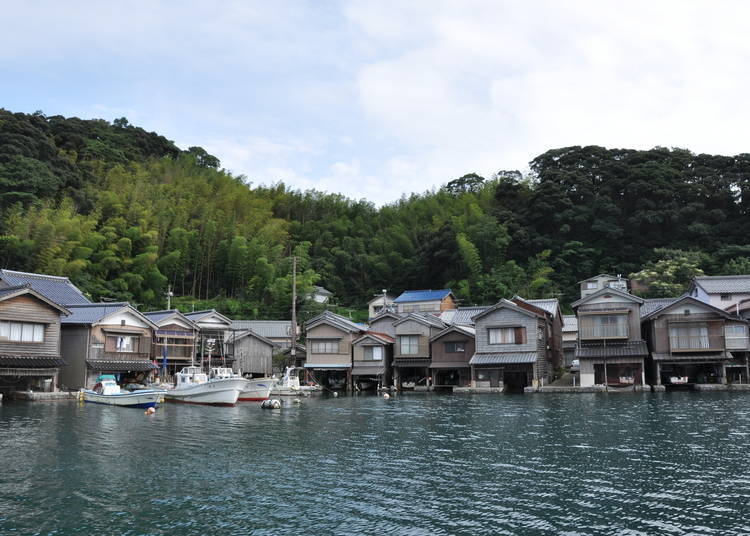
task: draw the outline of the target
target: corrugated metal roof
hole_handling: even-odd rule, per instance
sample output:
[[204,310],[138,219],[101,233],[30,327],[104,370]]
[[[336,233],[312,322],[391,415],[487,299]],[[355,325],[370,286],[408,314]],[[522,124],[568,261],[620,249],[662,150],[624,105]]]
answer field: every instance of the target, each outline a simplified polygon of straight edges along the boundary
[[4,281],[9,286],[15,286],[28,284],[36,291],[45,296],[52,301],[60,305],[83,304],[91,303],[75,285],[66,277],[54,276],[50,275],[20,272],[8,270],[0,270],[0,281]]
[[447,324],[469,326],[473,326],[474,324],[473,317],[485,311],[491,307],[489,306],[474,306],[470,307],[460,307],[456,309],[443,311],[440,315],[440,319]]
[[441,300],[452,293],[450,289],[443,289],[439,290],[413,290],[405,291],[394,300],[394,303],[403,303],[427,301]]
[[91,324],[97,322],[106,316],[117,312],[130,306],[127,302],[116,302],[108,303],[97,303],[85,305],[68,305],[67,307],[71,312],[70,316],[61,318],[61,323],[66,324]]
[[654,360],[661,361],[672,361],[676,362],[691,361],[720,361],[732,359],[727,353],[722,351],[723,352],[709,354],[691,353],[681,355],[677,355],[665,353],[653,353],[652,356]]
[[550,299],[523,299],[528,303],[540,308],[550,313],[554,317],[556,316],[559,308],[559,301],[555,298]]
[[475,353],[468,363],[471,365],[505,364],[515,364],[532,363],[536,361],[539,355],[536,352],[510,352],[506,353]]
[[642,341],[631,341],[618,343],[596,344],[578,345],[575,350],[575,358],[593,358],[616,357],[645,357],[648,353],[646,342]]
[[158,369],[158,366],[149,361],[128,361],[114,360],[110,361],[100,360],[89,360],[87,363],[88,368],[92,370],[106,372],[140,372]]
[[250,330],[257,334],[267,338],[289,338],[291,329],[291,320],[232,320],[232,329],[237,330]]
[[578,331],[578,318],[574,315],[563,315],[563,323],[562,332],[574,333]]
[[731,276],[703,276],[695,278],[695,282],[701,286],[708,294],[725,293],[750,293],[750,275],[733,275]]
[[0,355],[0,367],[25,368],[49,368],[62,366],[66,364],[64,360],[58,356],[15,355]]
[[646,299],[641,306],[640,313],[640,317],[643,318],[657,311],[674,303],[681,298],[660,298],[658,299]]

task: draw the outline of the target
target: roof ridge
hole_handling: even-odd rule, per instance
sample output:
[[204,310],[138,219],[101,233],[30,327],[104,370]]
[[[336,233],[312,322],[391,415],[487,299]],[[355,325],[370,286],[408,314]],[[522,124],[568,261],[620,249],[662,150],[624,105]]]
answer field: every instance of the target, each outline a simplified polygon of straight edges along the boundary
[[42,274],[30,272],[25,272],[6,269],[2,269],[0,272],[13,276],[13,275],[29,277],[40,279],[61,280],[70,282],[70,279],[66,276],[59,276],[47,274]]

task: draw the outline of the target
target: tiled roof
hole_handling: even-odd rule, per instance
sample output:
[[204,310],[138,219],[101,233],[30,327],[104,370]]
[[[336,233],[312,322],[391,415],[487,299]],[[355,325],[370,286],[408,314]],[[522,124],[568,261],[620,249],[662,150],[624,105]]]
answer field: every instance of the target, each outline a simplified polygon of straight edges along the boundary
[[574,315],[563,315],[563,323],[562,332],[573,333],[578,331],[578,318]]
[[408,313],[399,320],[393,323],[394,325],[399,324],[405,321],[409,320],[413,320],[419,322],[425,323],[437,328],[441,329],[445,327],[445,323],[441,319],[434,315],[430,313]]
[[[273,347],[277,347],[278,344],[259,334],[251,330],[247,330],[239,332],[225,332],[225,340],[235,343],[240,340],[248,336],[251,336]],[[234,337],[231,336],[234,334]]]
[[525,299],[526,302],[542,309],[550,313],[554,317],[556,316],[559,308],[558,304],[560,304],[556,298],[550,299]]
[[323,313],[311,319],[305,323],[305,329],[310,329],[309,327],[321,322],[329,323],[346,331],[355,332],[367,330],[367,325],[356,323],[344,317],[328,311],[324,311]]
[[112,361],[98,360],[88,360],[87,365],[89,369],[97,371],[112,372],[140,372],[158,369],[159,367],[150,361],[143,360],[133,361],[111,360]]
[[681,298],[659,298],[657,299],[646,299],[642,305],[640,311],[641,319],[657,311],[674,303]]
[[393,301],[395,303],[402,303],[417,302],[441,300],[452,293],[450,289],[443,289],[439,290],[413,290],[405,291]]
[[66,324],[91,324],[96,322],[109,315],[126,308],[130,305],[126,302],[113,302],[102,303],[71,305],[66,306],[71,312],[70,316],[61,318],[61,323]]
[[474,306],[470,307],[460,307],[456,309],[443,311],[440,315],[440,319],[447,324],[470,326],[474,325],[473,317],[487,310],[491,306]]
[[16,355],[4,355],[0,355],[0,367],[19,368],[49,368],[62,366],[66,364],[64,360],[57,356]]
[[427,367],[430,363],[430,359],[426,357],[417,357],[415,358],[398,358],[393,360],[392,367]]
[[361,341],[367,337],[370,337],[384,344],[391,344],[395,342],[394,338],[386,334],[378,332],[368,331],[351,343],[355,344]]
[[332,292],[328,290],[321,286],[314,286],[314,292],[318,294],[332,296],[333,294]]
[[216,315],[228,324],[232,321],[214,309],[208,309],[210,310],[195,311],[187,312],[182,314],[193,322],[198,323],[205,318],[212,315]]
[[28,284],[36,291],[45,296],[52,301],[61,305],[83,304],[91,303],[75,285],[66,277],[54,276],[50,275],[20,272],[2,269],[0,272],[0,280],[9,286],[15,286]]
[[509,352],[507,353],[475,353],[470,360],[468,364],[472,365],[505,364],[513,364],[534,363],[537,359],[539,355],[535,352]]
[[695,282],[709,294],[726,293],[750,293],[750,275],[734,275],[730,276],[703,276],[695,278]]
[[267,338],[289,338],[291,329],[291,320],[232,320],[232,329],[237,330],[250,330],[257,334]]
[[473,338],[476,336],[476,330],[473,326],[455,325],[450,325],[429,339],[430,341],[434,341],[442,337],[448,333],[452,331],[457,331],[466,335]]
[[616,343],[578,345],[575,350],[575,358],[593,358],[616,357],[645,357],[648,353],[646,342],[642,341],[632,341]]
[[179,310],[173,309],[171,310],[155,311],[145,312],[141,313],[152,321],[152,322],[157,323],[166,318],[174,314],[180,314]]

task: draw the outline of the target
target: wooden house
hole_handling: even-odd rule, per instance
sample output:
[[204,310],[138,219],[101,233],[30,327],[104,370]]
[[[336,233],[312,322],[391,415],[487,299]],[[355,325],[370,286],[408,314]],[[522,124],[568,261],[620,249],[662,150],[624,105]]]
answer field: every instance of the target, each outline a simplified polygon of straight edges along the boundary
[[[275,347],[280,350],[290,348],[292,339],[292,325],[291,320],[231,320],[231,329],[238,333],[243,332],[248,330],[269,340],[274,343]],[[296,335],[300,334],[299,326],[296,326]]]
[[198,326],[176,309],[146,312],[141,313],[157,326],[154,335],[152,345],[152,355],[159,364],[161,369],[170,375],[178,372],[185,366],[191,365],[194,361],[196,349],[196,340],[198,333]]
[[211,366],[218,366],[222,365],[231,366],[234,359],[231,353],[231,341],[226,338],[231,338],[234,333],[231,320],[214,309],[183,313],[183,315],[196,325],[198,329],[196,344],[196,360],[207,367],[210,361]]
[[56,391],[59,369],[64,363],[60,351],[60,315],[69,315],[69,310],[26,285],[0,287],[0,390],[17,390]]
[[578,318],[574,315],[563,315],[562,338],[562,345],[564,366],[571,367],[575,358],[575,350],[578,338]]
[[628,293],[628,279],[619,276],[614,276],[607,274],[599,274],[599,275],[583,280],[579,282],[581,298],[584,298],[605,288],[611,288]]
[[152,336],[158,326],[125,301],[117,303],[98,303],[71,305],[67,306],[71,314],[61,319],[62,328],[61,353],[66,363],[60,372],[60,385],[68,389],[91,388],[100,374],[117,374],[120,381],[142,381],[150,372],[159,369],[158,365],[152,363]]
[[653,385],[665,385],[675,387],[707,383],[748,382],[748,321],[704,302],[692,296],[686,295],[673,299],[646,300],[642,309],[642,329],[650,350],[646,379]]
[[579,361],[581,387],[600,385],[640,388],[644,385],[644,361],[648,354],[646,343],[641,336],[640,309],[645,300],[613,287],[605,287],[571,304],[578,318],[578,341],[574,355]]
[[472,376],[472,387],[509,390],[521,390],[528,386],[536,386],[553,379],[555,358],[551,349],[552,320],[548,311],[524,301],[518,303],[504,299],[474,317],[476,350],[470,361]]
[[[746,300],[750,300],[750,275],[732,275],[730,276],[702,276],[694,278],[688,290],[687,294],[701,301],[723,310],[729,310],[730,307],[734,307]],[[737,309],[733,312],[737,313]]]
[[396,335],[396,330],[394,324],[406,315],[402,315],[387,311],[380,313],[370,320],[368,327],[369,330],[374,332],[383,333],[395,339]]
[[408,313],[415,312],[439,314],[443,311],[450,309],[455,309],[456,305],[455,298],[450,289],[443,289],[441,290],[413,290],[405,291],[393,301],[396,307],[398,313]]
[[352,344],[357,339],[367,330],[366,326],[358,324],[346,318],[329,311],[326,311],[305,323],[307,359],[304,366],[308,374],[308,379],[312,379],[321,384],[331,389],[340,388],[352,389]]
[[373,331],[366,331],[360,337],[353,341],[352,376],[353,385],[360,390],[379,387],[389,387],[391,383],[391,366],[393,350],[393,346],[395,339],[387,334]]
[[0,288],[27,285],[35,291],[45,296],[54,303],[62,305],[91,303],[89,299],[66,277],[57,276],[42,274],[22,272],[3,269],[0,272]]
[[431,353],[430,370],[435,388],[461,387],[469,387],[471,383],[471,368],[470,361],[475,352],[475,330],[473,326],[457,325],[447,327],[430,338]]
[[272,359],[276,344],[272,341],[250,330],[235,332],[231,337],[227,336],[229,352],[234,357],[233,366],[234,371],[245,376],[254,377],[263,377],[272,375]]
[[395,333],[395,342],[393,363],[394,371],[394,384],[397,389],[410,388],[429,389],[431,385],[430,372],[430,340],[447,326],[436,316],[432,314],[407,313],[394,323]]

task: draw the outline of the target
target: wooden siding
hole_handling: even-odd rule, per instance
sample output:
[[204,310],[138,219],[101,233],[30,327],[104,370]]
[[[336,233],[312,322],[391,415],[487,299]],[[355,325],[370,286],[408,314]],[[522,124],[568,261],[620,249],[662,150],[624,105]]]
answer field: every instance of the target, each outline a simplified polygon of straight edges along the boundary
[[0,302],[0,319],[19,322],[28,322],[44,324],[44,341],[40,343],[5,341],[0,340],[0,354],[16,354],[54,356],[60,356],[60,316],[59,311],[51,307],[42,301],[32,296],[26,295],[21,295]]
[[[538,350],[537,339],[537,328],[539,324],[539,319],[508,308],[499,308],[479,318],[476,324],[476,351],[482,353],[507,352],[530,352]],[[489,338],[488,329],[493,327],[524,327],[526,331],[526,342],[521,344],[514,343],[510,344],[489,344]]]
[[[475,341],[474,337],[456,331],[452,331],[431,342],[431,346],[432,364],[463,362],[468,366],[469,361],[475,352]],[[445,350],[445,344],[451,342],[463,342],[466,350],[462,353],[447,353]]]
[[79,389],[86,386],[86,377],[87,373],[86,360],[88,355],[89,345],[89,328],[85,326],[78,326],[72,325],[63,327],[61,337],[61,354],[66,363],[60,370],[59,384],[62,389]]
[[270,345],[252,336],[245,336],[234,343],[233,347],[235,362],[233,367],[236,372],[269,375],[272,373],[272,361],[273,347]]
[[449,295],[441,301],[440,306],[440,311],[451,310],[456,309],[456,305],[454,300],[452,296],[450,295]]
[[680,322],[684,322],[700,324],[705,323],[708,328],[708,337],[710,341],[721,341],[717,346],[711,345],[710,349],[706,349],[701,351],[712,351],[725,349],[724,328],[725,322],[723,317],[717,313],[687,314],[674,314],[662,315],[657,318],[647,322],[645,328],[648,332],[648,336],[651,350],[655,353],[670,353],[671,350],[669,329],[670,325],[676,324]]
[[615,297],[615,299],[608,301],[601,301],[597,303],[589,303],[579,306],[576,312],[579,319],[579,341],[582,324],[580,318],[588,312],[604,312],[609,310],[616,311],[627,311],[627,315],[628,335],[627,340],[633,341],[638,340],[642,340],[640,317],[640,304],[632,302],[618,301],[619,297]]
[[[418,358],[422,357],[426,358],[430,356],[430,349],[429,338],[434,334],[438,332],[429,326],[414,320],[407,320],[395,326],[395,335],[396,341],[394,345],[394,358]],[[401,354],[400,335],[414,335],[418,336],[418,350],[416,354]]]
[[[363,341],[353,345],[353,361],[355,365],[364,366],[388,366],[389,358],[392,354],[392,344],[378,344],[372,339],[366,339]],[[381,346],[383,349],[383,360],[379,360],[365,359],[364,354],[364,348],[367,346]]]
[[396,320],[389,317],[376,320],[369,325],[369,330],[371,331],[385,334],[395,338],[396,332],[396,328],[392,325]]
[[[328,364],[351,365],[352,341],[360,335],[358,334],[351,334],[347,332],[326,324],[320,324],[308,330],[306,343],[307,353],[306,364],[310,365],[323,364]],[[339,340],[339,352],[335,354],[319,354],[313,353],[312,348],[315,339],[335,339]]]

